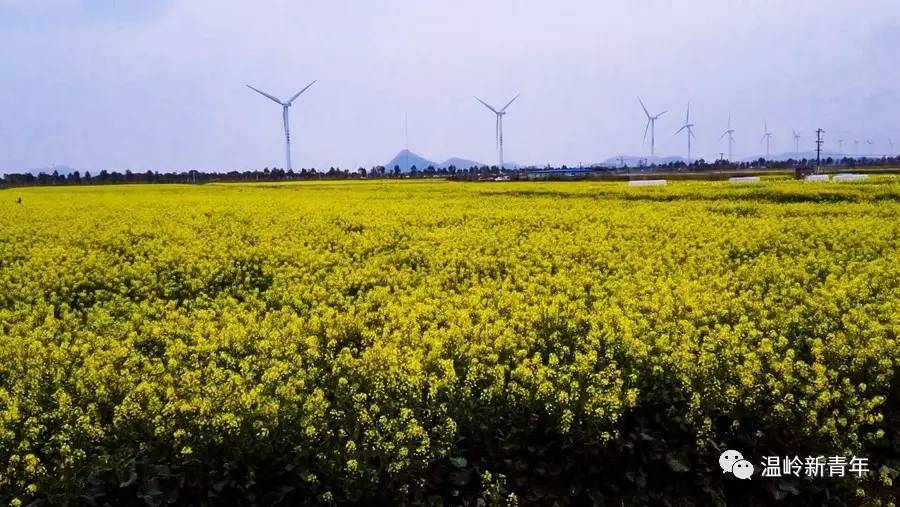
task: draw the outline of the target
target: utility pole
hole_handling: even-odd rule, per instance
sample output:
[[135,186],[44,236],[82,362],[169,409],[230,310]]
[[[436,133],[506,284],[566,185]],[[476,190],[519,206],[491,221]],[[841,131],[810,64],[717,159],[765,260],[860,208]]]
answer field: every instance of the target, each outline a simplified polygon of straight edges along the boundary
[[818,175],[821,171],[820,167],[821,161],[821,149],[824,142],[822,135],[826,132],[820,128],[816,130],[817,138],[816,142],[817,148],[816,147],[817,157],[816,172]]
[[407,172],[410,168],[409,163],[409,147],[408,124],[408,113],[405,113],[404,121],[405,133],[405,163]]

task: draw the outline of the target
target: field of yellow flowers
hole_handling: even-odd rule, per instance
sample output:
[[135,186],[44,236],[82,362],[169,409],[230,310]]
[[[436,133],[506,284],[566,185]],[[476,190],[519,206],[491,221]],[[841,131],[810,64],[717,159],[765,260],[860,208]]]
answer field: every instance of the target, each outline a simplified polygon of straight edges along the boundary
[[[342,504],[491,505],[643,503],[709,504],[780,499],[813,504],[887,501],[898,494],[900,439],[900,180],[884,177],[865,183],[766,182],[756,185],[684,181],[657,188],[630,188],[624,183],[463,183],[440,181],[317,182],[296,184],[98,186],[0,189],[0,501],[101,504]],[[869,457],[871,473],[867,477],[738,480],[721,473],[716,458],[726,448],[739,449],[757,464],[763,455],[853,455]]]

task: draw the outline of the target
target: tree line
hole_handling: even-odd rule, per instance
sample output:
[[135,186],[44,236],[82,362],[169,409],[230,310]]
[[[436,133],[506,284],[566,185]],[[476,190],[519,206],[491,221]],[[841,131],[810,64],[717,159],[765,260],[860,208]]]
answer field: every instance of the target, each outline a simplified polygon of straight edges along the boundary
[[332,167],[327,170],[308,169],[304,168],[298,171],[276,168],[256,170],[217,172],[204,172],[193,170],[162,172],[155,171],[135,172],[128,170],[122,172],[102,170],[93,174],[89,171],[73,171],[69,173],[52,172],[26,173],[13,173],[0,176],[0,185],[16,186],[23,185],[109,184],[148,183],[201,183],[222,181],[230,182],[304,180],[409,177],[424,177],[451,176],[459,172],[490,173],[492,169],[475,167],[459,170],[453,166],[442,168],[428,167],[420,170],[414,166],[407,172],[403,172],[398,165],[389,170],[383,166],[376,166],[368,169],[361,167],[354,171]]
[[[421,169],[413,166],[405,173],[398,164],[392,168],[377,166],[353,170],[331,167],[327,170],[303,169],[298,171],[276,168],[256,170],[217,172],[204,172],[193,170],[162,172],[153,171],[137,172],[126,170],[122,172],[102,170],[93,174],[89,171],[25,173],[13,173],[0,176],[0,186],[156,183],[193,183],[312,180],[323,179],[422,178],[442,177],[460,179],[494,178],[500,176],[516,178],[532,170],[570,171],[576,169],[567,166],[519,169],[501,168],[497,166],[474,166],[467,168],[429,166]],[[733,162],[722,160],[709,162],[701,159],[688,164],[682,161],[664,164],[608,166],[596,165],[576,168],[584,172],[609,173],[652,171],[690,171],[695,172],[771,168],[811,168],[816,166],[816,159],[791,159],[780,161],[768,161],[761,158],[751,162]],[[900,156],[878,158],[828,157],[821,160],[821,166],[850,168],[861,167],[895,167],[900,165]]]

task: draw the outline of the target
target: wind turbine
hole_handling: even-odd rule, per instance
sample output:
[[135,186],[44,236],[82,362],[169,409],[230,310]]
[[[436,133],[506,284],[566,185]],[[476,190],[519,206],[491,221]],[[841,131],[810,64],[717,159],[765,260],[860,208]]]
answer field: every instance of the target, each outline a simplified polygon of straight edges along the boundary
[[854,145],[854,156],[858,156],[859,152],[859,143],[858,139],[853,141]]
[[503,117],[506,113],[506,109],[519,97],[519,93],[502,108],[499,111],[487,103],[476,96],[474,98],[490,110],[496,115],[496,141],[499,157],[499,167],[502,171],[504,166],[503,151],[503,140],[502,127],[503,123],[502,121]]
[[795,154],[799,154],[799,142],[801,137],[799,133],[795,130],[792,129],[793,136],[795,143]]
[[284,102],[269,94],[251,86],[248,83],[247,87],[277,103],[283,107],[283,121],[286,143],[286,170],[291,171],[291,153],[290,140],[289,117],[289,109],[294,101],[303,93],[315,83],[315,80],[294,95],[288,100]]
[[874,146],[874,142],[872,140],[868,139],[865,140],[865,141],[868,147],[868,153],[870,156],[873,155],[873,150],[872,146]]
[[843,139],[839,139],[838,141],[839,147],[839,151],[842,156],[844,155],[843,150],[843,145],[844,141]]
[[767,122],[764,122],[764,133],[761,139],[761,144],[764,140],[766,144],[766,160],[770,159],[770,142],[773,136],[774,135],[768,131]]
[[728,122],[728,126],[727,128],[720,137],[720,140],[727,135],[728,137],[728,147],[729,161],[733,160],[732,159],[733,137],[735,130],[731,128],[731,114],[729,114]]
[[894,144],[893,142],[889,137],[888,142],[890,149],[891,155],[895,154],[894,153]]
[[687,134],[688,155],[687,160],[688,166],[691,162],[691,137],[696,138],[694,134],[692,129],[694,126],[694,124],[690,123],[689,115],[690,111],[690,102],[688,102],[686,117],[685,122],[673,135],[673,136],[677,135],[681,132],[686,130]]
[[647,117],[647,121],[644,134],[643,141],[646,142],[646,137],[649,128],[651,135],[651,158],[655,158],[655,121],[668,111],[666,110],[656,115],[651,115],[640,98],[638,97],[639,102]]

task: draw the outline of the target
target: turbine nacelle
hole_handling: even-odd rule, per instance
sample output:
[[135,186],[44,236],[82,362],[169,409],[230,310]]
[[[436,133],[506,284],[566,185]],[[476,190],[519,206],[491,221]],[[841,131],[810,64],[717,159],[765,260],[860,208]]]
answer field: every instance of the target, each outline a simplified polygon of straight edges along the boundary
[[248,84],[247,87],[256,92],[285,107],[290,107],[297,98],[314,84],[318,81],[314,80],[305,87],[298,92],[285,102],[277,98],[272,95],[254,87]]
[[639,102],[647,117],[648,121],[654,121],[658,119],[667,112],[667,110],[662,111],[664,112],[659,113],[655,116],[650,114],[646,107],[640,98],[639,96],[638,98]]

